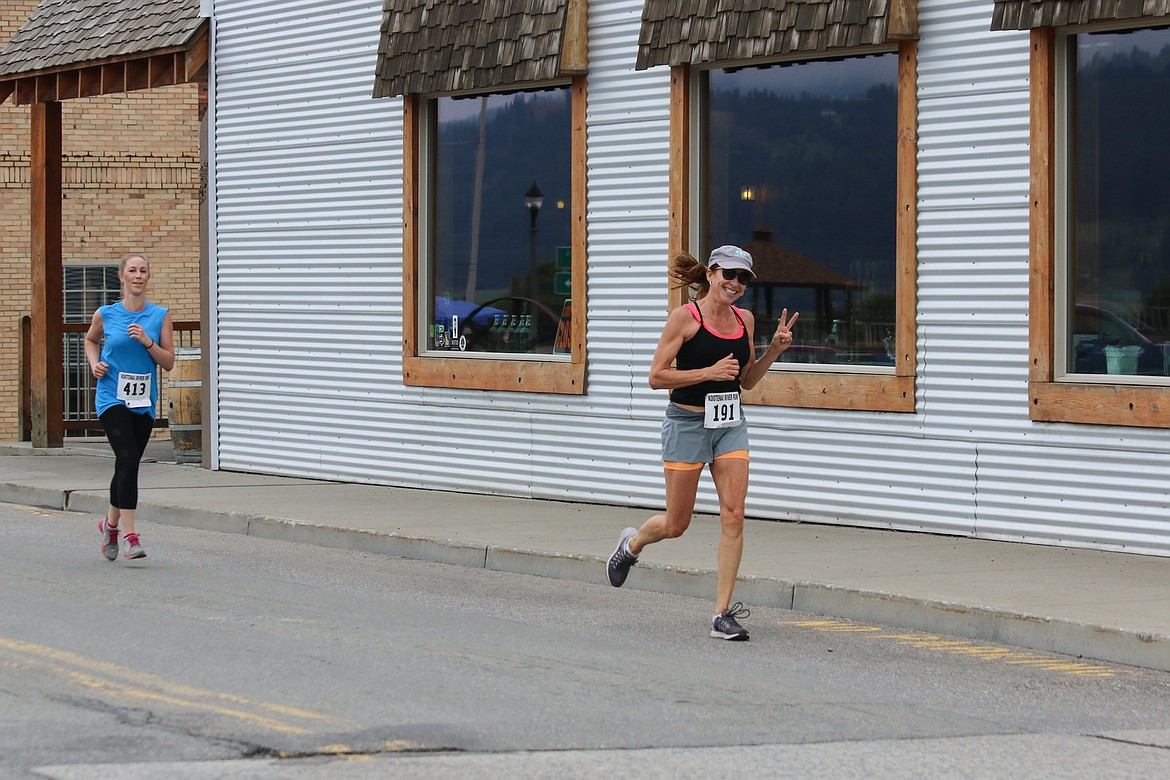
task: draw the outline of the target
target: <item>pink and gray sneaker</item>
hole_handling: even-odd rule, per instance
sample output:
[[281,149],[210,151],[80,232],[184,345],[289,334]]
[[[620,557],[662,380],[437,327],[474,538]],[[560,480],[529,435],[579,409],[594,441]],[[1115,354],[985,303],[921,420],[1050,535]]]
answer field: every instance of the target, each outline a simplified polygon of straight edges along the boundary
[[124,558],[129,559],[138,559],[146,557],[146,553],[140,544],[138,533],[129,533],[124,535],[121,541],[121,551]]
[[119,553],[119,528],[108,526],[106,517],[99,522],[99,529],[101,536],[101,550],[106,559],[110,561],[115,561]]

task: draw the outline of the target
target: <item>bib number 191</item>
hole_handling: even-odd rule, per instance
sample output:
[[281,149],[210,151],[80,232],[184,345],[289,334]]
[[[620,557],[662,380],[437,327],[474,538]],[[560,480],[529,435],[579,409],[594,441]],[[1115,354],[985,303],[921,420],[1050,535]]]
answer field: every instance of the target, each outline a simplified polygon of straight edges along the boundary
[[704,427],[709,428],[724,428],[737,426],[742,422],[740,402],[740,395],[737,391],[728,393],[714,393],[706,395],[705,404]]

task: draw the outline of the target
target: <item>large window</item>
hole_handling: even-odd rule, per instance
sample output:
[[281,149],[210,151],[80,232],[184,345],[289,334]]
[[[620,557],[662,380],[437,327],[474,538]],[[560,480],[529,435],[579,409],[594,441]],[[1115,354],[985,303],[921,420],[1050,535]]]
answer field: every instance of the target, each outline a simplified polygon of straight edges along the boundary
[[753,255],[757,277],[739,304],[755,313],[758,348],[766,347],[783,307],[801,312],[792,345],[779,360],[828,367],[882,366],[892,374],[895,356],[898,90],[898,54],[891,52],[872,56],[829,61],[788,62],[764,67],[710,70],[707,74],[704,162],[706,205],[702,257],[719,244],[738,244]]
[[584,392],[584,78],[575,78],[571,84],[461,96],[410,96],[407,101],[407,250],[406,254],[407,336],[404,377],[407,384],[469,388],[564,393]]
[[1126,27],[1039,28],[1033,31],[1032,105],[1044,108],[1032,116],[1033,187],[1031,321],[1031,416],[1035,420],[1170,428],[1170,208],[1170,150],[1165,141],[1170,121],[1170,27],[1138,28]]
[[916,339],[916,43],[908,40],[894,48],[857,50],[829,59],[790,59],[685,73],[686,66],[675,66],[676,105],[682,105],[688,123],[673,131],[675,160],[689,160],[690,179],[672,191],[672,198],[688,198],[675,240],[703,261],[712,247],[727,243],[742,246],[753,255],[757,277],[739,304],[755,313],[757,347],[765,345],[783,308],[800,311],[795,343],[745,400],[749,403],[865,411],[913,412],[915,408]]
[[424,291],[428,350],[499,355],[569,355],[567,340],[555,338],[571,295],[571,90],[566,86],[539,91],[484,95],[468,99],[443,97],[428,102],[434,114],[434,149],[429,203],[431,216],[424,255],[429,260]]
[[1062,117],[1063,162],[1068,174],[1058,192],[1067,221],[1060,233],[1067,240],[1058,272],[1062,285],[1059,334],[1064,346],[1063,375],[1108,375],[1106,382],[1132,376],[1144,383],[1165,383],[1170,370],[1170,270],[1170,102],[1170,28],[1065,35],[1059,72],[1066,76],[1060,94],[1067,96]]

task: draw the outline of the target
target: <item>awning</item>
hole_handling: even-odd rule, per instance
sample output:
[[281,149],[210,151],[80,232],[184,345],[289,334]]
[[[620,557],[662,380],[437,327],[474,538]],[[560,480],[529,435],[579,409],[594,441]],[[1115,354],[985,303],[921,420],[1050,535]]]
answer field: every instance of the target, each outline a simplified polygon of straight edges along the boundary
[[587,0],[385,0],[373,94],[374,98],[416,94],[441,94],[538,82],[587,72]]
[[0,103],[13,93],[17,104],[63,100],[174,85],[204,79],[208,55],[208,21],[199,15],[200,0],[43,0],[0,52]]
[[883,44],[896,40],[917,38],[917,0],[761,0],[751,3],[729,3],[718,0],[645,0],[636,65],[639,70],[661,65],[695,65],[737,61],[795,53],[815,53]]
[[990,30],[1026,30],[1039,27],[1051,27],[1084,24],[1102,21],[1165,17],[1170,16],[1170,0],[996,0]]

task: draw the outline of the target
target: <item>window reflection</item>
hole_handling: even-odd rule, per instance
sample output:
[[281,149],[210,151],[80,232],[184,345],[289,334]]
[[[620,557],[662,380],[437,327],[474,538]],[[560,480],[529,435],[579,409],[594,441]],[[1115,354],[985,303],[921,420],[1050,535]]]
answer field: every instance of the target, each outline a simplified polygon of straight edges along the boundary
[[568,353],[568,338],[558,339],[558,332],[567,330],[571,259],[571,92],[567,86],[536,91],[434,100],[435,135],[432,181],[431,261],[427,270],[430,295],[424,306],[431,314],[428,331],[428,349],[469,352],[543,354]]
[[1170,376],[1170,363],[1165,342],[1170,341],[1170,149],[1166,142],[1166,128],[1170,126],[1170,28],[1070,36],[1071,113],[1069,131],[1071,178],[1071,229],[1068,276],[1072,314],[1068,336],[1069,368],[1074,373]]
[[780,356],[783,362],[892,366],[895,351],[897,118],[897,54],[891,53],[861,58],[779,64],[768,67],[710,71],[707,86],[708,117],[704,160],[707,198],[706,249],[723,244],[739,244],[753,255],[757,277],[739,304],[755,313],[757,346],[766,345],[783,308],[800,310],[795,344]]

